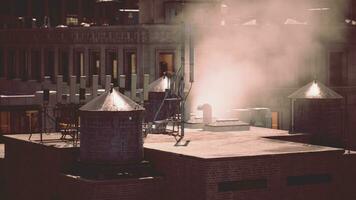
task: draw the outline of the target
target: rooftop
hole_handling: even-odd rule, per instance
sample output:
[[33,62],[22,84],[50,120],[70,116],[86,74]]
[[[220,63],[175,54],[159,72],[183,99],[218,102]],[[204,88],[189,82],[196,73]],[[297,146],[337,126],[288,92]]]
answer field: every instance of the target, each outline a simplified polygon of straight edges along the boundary
[[250,131],[228,132],[210,132],[198,130],[188,130],[185,139],[190,141],[188,145],[174,146],[174,138],[168,136],[156,135],[149,135],[145,142],[145,148],[156,150],[205,159],[236,157],[243,157],[267,155],[288,154],[322,152],[337,152],[341,154],[345,151],[344,150],[335,148],[299,143],[273,139],[268,139],[268,137],[284,136],[289,137],[293,136],[286,131],[255,127],[251,127]]
[[[301,136],[304,136],[300,134],[289,135],[287,131],[263,128],[255,127],[251,127],[249,131],[213,132],[204,131],[197,129],[186,129],[186,131],[183,143],[188,140],[191,141],[186,145],[175,145],[175,140],[172,136],[156,134],[149,135],[145,140],[144,148],[182,155],[198,158],[207,159],[237,157],[244,157],[268,155],[276,155],[289,154],[306,153],[327,152],[344,153],[343,149],[292,142],[270,138],[277,138]],[[71,141],[60,140],[61,135],[59,133],[43,134],[44,143],[40,143],[39,134],[33,134],[31,141],[28,141],[29,134],[11,135],[4,136],[8,139],[14,139],[60,149],[73,148],[79,147],[79,143],[77,144]],[[0,145],[0,154],[3,152]]]

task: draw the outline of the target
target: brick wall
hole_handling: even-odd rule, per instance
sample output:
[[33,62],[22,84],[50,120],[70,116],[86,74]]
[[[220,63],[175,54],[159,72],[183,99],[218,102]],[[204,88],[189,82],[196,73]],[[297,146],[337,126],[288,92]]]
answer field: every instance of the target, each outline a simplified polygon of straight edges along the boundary
[[165,188],[161,190],[164,197],[164,199],[175,200],[187,200],[192,199],[197,200],[206,199],[205,186],[205,170],[201,161],[195,158],[175,154],[152,150],[150,149],[145,149],[145,158],[151,161],[153,167],[165,177],[164,182]]
[[134,200],[138,199],[147,200],[157,200],[164,199],[161,195],[161,191],[163,191],[162,178],[157,177],[153,178],[141,179],[135,179],[113,180],[97,181],[82,179],[78,179],[65,175],[61,175],[61,181],[62,185],[60,195],[60,199],[67,200],[118,200],[116,199],[125,200]]
[[76,160],[78,155],[78,148],[64,149],[60,149],[18,140],[10,139],[6,139],[5,147],[6,187],[9,199],[14,200],[34,199],[41,200],[56,199],[58,195],[58,179],[61,171],[71,167]]
[[344,147],[346,138],[345,138],[343,126],[344,115],[342,105],[342,100],[299,100],[295,101],[294,112],[295,110],[294,118],[295,126],[294,131],[302,133],[310,133],[312,142],[315,144],[323,145],[340,147]]
[[[340,171],[340,162],[342,151],[314,153],[292,154],[284,155],[262,156],[213,159],[201,159],[154,150],[146,149],[145,152],[146,158],[152,162],[158,171],[162,172],[165,177],[165,199],[219,199],[223,200],[234,199],[282,199],[309,200],[321,199],[325,200],[337,199],[344,188],[338,187],[338,181],[342,179]],[[265,188],[253,189],[246,189],[246,181],[249,182],[259,180],[265,181]],[[219,183],[234,183],[238,190],[226,191],[219,191]],[[297,178],[307,182],[297,183],[298,185],[289,185],[288,177]],[[249,187],[251,183],[247,183],[247,188]]]
[[5,175],[6,173],[4,167],[5,169],[4,164],[4,159],[2,158],[0,158],[0,199],[5,199]]
[[311,200],[319,199],[328,200],[356,200],[356,195],[354,191],[356,176],[356,154],[343,154],[343,150],[338,150],[327,152],[298,153],[243,157],[204,159],[150,149],[145,148],[145,157],[162,176],[145,179],[127,179],[100,181],[81,179],[61,174],[64,170],[73,166],[78,156],[78,148],[60,149],[13,139],[6,139],[6,149],[5,170],[2,170],[6,176],[6,188],[9,196],[8,200],[38,199],[55,200],[95,200],[104,199],[109,200],[120,199],[129,200],[134,199],[161,200],[200,200],[205,199],[212,200],[247,199],[251,200],[266,199]]
[[151,200],[159,200],[161,196],[159,192],[163,189],[162,183],[162,178],[157,177],[140,179],[132,179],[100,181],[77,179],[72,176],[65,176],[61,173],[75,167],[79,154],[79,148],[57,148],[9,138],[6,139],[6,158],[5,162],[6,184],[6,189],[8,196],[8,200],[95,200],[114,200],[118,199],[123,200],[144,199]]
[[338,164],[340,168],[339,167],[339,172],[341,173],[341,177],[337,180],[340,192],[338,194],[340,199],[348,200],[352,200],[356,199],[356,194],[355,190],[356,186],[356,172],[355,168],[356,164],[356,156],[355,152],[351,152],[351,154],[343,154],[342,158]]

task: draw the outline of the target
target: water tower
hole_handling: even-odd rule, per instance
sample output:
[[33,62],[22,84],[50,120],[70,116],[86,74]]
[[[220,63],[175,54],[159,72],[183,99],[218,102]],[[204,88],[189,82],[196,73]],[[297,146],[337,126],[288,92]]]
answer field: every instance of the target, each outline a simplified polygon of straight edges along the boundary
[[140,162],[143,158],[142,118],[142,115],[144,108],[137,104],[129,98],[122,94],[117,89],[112,89],[95,98],[80,108],[80,130],[81,134],[80,139],[80,159],[81,163],[94,164],[107,164],[118,165],[135,164]]

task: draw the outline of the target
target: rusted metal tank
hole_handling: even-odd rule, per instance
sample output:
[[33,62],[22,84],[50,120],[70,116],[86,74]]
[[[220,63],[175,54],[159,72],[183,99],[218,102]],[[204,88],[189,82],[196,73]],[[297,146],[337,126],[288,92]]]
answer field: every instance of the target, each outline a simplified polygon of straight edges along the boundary
[[144,108],[134,102],[129,98],[122,94],[117,89],[113,89],[95,98],[80,108],[80,160],[82,163],[101,164],[134,164],[140,162],[143,157],[142,119],[142,115]]

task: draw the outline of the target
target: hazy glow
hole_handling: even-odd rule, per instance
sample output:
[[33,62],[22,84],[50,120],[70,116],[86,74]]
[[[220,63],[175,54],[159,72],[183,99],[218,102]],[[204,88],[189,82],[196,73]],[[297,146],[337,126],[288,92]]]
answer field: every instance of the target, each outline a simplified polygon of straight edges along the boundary
[[225,20],[222,20],[220,24],[222,25],[220,26],[225,26],[226,23]]
[[311,98],[316,98],[321,97],[321,91],[317,83],[315,82],[314,81],[312,85],[306,93],[306,97]]
[[[192,15],[194,20],[195,50],[195,80],[190,96],[192,112],[198,113],[195,107],[206,103],[211,105],[215,117],[225,117],[233,108],[262,107],[272,104],[279,100],[265,97],[274,94],[272,88],[281,87],[289,88],[296,87],[299,80],[308,79],[312,70],[317,66],[316,59],[321,53],[320,35],[324,38],[337,36],[342,38],[342,32],[333,30],[318,20],[326,20],[316,12],[309,12],[317,8],[322,11],[330,9],[323,5],[317,5],[312,1],[303,1],[293,4],[288,1],[249,1],[223,0],[228,7],[222,15],[212,14],[217,12],[190,10],[185,11],[186,16]],[[309,95],[318,95],[318,88],[314,86]],[[209,24],[206,17],[201,17],[205,14],[209,16],[213,25]],[[218,6],[217,10],[221,11],[223,6]],[[286,27],[282,24],[291,24]]]

